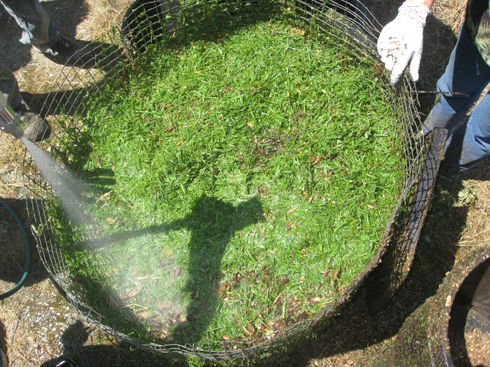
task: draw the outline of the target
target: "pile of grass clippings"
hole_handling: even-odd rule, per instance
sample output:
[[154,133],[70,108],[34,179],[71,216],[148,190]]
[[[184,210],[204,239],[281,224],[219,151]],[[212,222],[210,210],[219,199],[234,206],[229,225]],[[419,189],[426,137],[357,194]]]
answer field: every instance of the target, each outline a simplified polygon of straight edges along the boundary
[[109,81],[83,121],[88,148],[71,155],[75,145],[61,132],[56,148],[86,179],[103,189],[88,210],[101,227],[88,243],[53,211],[52,219],[73,278],[80,284],[83,300],[108,318],[110,323],[131,336],[149,332],[149,339],[199,344],[206,340],[240,340],[260,337],[319,312],[361,273],[374,254],[401,192],[404,177],[401,135],[397,116],[370,64],[353,56],[335,40],[305,28],[281,13],[238,27],[229,20],[230,31],[215,39],[197,38],[163,43],[148,51],[143,62],[124,74],[125,78]]

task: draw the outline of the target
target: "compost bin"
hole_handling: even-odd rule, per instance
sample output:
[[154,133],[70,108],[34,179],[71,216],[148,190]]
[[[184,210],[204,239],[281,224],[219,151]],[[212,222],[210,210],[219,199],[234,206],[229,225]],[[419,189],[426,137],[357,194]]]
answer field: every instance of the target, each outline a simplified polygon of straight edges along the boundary
[[[382,89],[393,110],[398,112],[396,124],[402,144],[403,165],[397,167],[403,174],[403,182],[399,196],[393,199],[393,209],[384,227],[374,254],[360,273],[317,313],[303,312],[276,330],[270,330],[258,324],[243,328],[247,338],[240,340],[206,340],[202,341],[167,338],[165,332],[155,339],[141,338],[140,334],[131,332],[132,322],[135,328],[142,327],[134,314],[125,316],[119,325],[112,316],[122,314],[128,307],[114,291],[105,285],[91,283],[93,274],[89,272],[73,274],[73,258],[68,259],[64,244],[68,240],[57,235],[51,218],[57,209],[53,205],[55,193],[42,177],[31,157],[27,156],[24,164],[25,184],[30,196],[44,199],[27,201],[31,224],[41,258],[56,285],[82,316],[98,325],[110,334],[144,348],[163,353],[177,353],[209,359],[219,359],[260,357],[308,334],[313,326],[335,314],[362,286],[367,276],[375,269],[381,273],[381,280],[373,291],[379,295],[379,306],[394,294],[409,272],[416,245],[428,207],[444,144],[445,133],[436,132],[433,139],[419,135],[420,119],[416,107],[417,93],[410,81],[406,77],[396,89],[391,86],[377,55],[376,42],[381,26],[365,6],[358,2],[336,1],[319,2],[299,0],[273,3],[273,8],[285,12],[303,26],[289,29],[291,34],[308,35],[308,29],[313,29],[320,44],[332,39],[348,55],[372,67],[376,82]],[[82,121],[90,112],[92,102],[106,91],[104,86],[112,80],[119,80],[122,86],[131,84],[134,70],[144,70],[151,60],[144,58],[162,42],[175,45],[186,30],[191,29],[205,35],[207,31],[203,19],[209,22],[216,13],[210,12],[208,7],[219,10],[221,17],[233,19],[260,8],[255,1],[143,1],[137,0],[128,10],[121,26],[116,25],[113,33],[77,52],[67,63],[53,85],[53,93],[46,99],[41,113],[55,127],[52,137],[41,145],[65,166],[91,148],[81,143],[80,137],[88,137]],[[194,205],[194,209],[213,206],[222,211],[221,221],[234,216],[238,207],[246,207],[253,212],[260,211],[260,204],[254,198],[233,208],[206,196],[202,196]],[[128,239],[114,236],[93,241],[92,235],[97,238],[98,232],[78,237],[79,242],[96,244]],[[59,156],[59,142],[70,145],[71,158]],[[154,233],[161,227],[150,226],[146,231],[133,231],[133,237]],[[93,303],[94,292],[104,294],[103,306]],[[90,290],[80,288],[80,278],[91,284]],[[324,158],[310,157],[311,165],[315,167]],[[185,326],[192,322],[191,317],[175,320]],[[104,203],[111,194],[107,190],[97,201]],[[174,221],[163,229],[174,229],[183,222]],[[267,308],[278,308],[279,295]],[[104,172],[100,179],[111,181],[110,172]],[[261,221],[259,213],[256,218],[249,218],[247,223]],[[280,277],[277,282],[289,283],[288,277]],[[179,276],[180,269],[172,268],[175,277]],[[143,304],[138,315],[147,314]],[[267,273],[267,268],[259,264],[258,268]],[[109,225],[115,221],[112,217],[107,217]],[[144,122],[149,118],[143,114],[140,119]],[[80,271],[84,264],[74,264]],[[292,214],[297,208],[291,208],[287,214]],[[333,275],[334,281],[339,275],[339,270]],[[261,90],[253,90],[251,94],[256,95]],[[199,296],[191,295],[191,306],[194,299]],[[234,228],[246,225],[238,222]],[[213,304],[212,312],[220,306]],[[159,304],[162,310],[169,305]],[[112,272],[121,273],[125,271],[119,269]],[[335,161],[335,154],[328,159]],[[220,284],[208,283],[213,287]]]

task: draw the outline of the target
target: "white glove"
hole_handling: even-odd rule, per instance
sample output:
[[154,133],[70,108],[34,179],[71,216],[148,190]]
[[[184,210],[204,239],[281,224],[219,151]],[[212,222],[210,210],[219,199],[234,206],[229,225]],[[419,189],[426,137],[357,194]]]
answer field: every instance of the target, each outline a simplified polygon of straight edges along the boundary
[[378,38],[377,47],[381,60],[385,65],[386,69],[391,73],[391,84],[393,85],[397,83],[404,71],[410,62],[410,73],[413,80],[418,82],[419,76],[419,70],[423,46],[423,33],[427,17],[430,12],[429,8],[418,2],[405,2],[399,9],[398,14],[395,19],[386,25],[382,30]]

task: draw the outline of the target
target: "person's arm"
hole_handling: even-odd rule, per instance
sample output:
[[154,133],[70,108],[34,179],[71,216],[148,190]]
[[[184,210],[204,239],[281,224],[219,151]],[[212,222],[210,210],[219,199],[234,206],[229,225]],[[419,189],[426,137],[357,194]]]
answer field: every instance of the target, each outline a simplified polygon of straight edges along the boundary
[[397,17],[383,28],[378,39],[377,46],[382,61],[385,65],[386,69],[390,72],[390,80],[393,85],[397,83],[407,66],[409,66],[410,74],[414,81],[418,81],[419,77],[419,70],[422,53],[423,43],[423,35],[426,19],[435,1],[436,0],[406,0],[399,9]]

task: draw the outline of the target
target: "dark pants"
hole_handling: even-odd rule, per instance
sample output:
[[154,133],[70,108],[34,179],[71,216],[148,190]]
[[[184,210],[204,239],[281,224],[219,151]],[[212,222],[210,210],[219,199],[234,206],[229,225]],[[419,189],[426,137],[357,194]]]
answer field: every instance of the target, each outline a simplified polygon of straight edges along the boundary
[[[22,30],[22,36],[19,41],[24,44],[31,44],[40,49],[48,48],[57,40],[57,34],[55,26],[48,14],[42,7],[38,0],[0,0],[0,3],[5,9],[16,21]],[[22,100],[16,80],[12,72],[0,64],[0,92],[4,94],[9,104],[15,109],[19,106]]]

